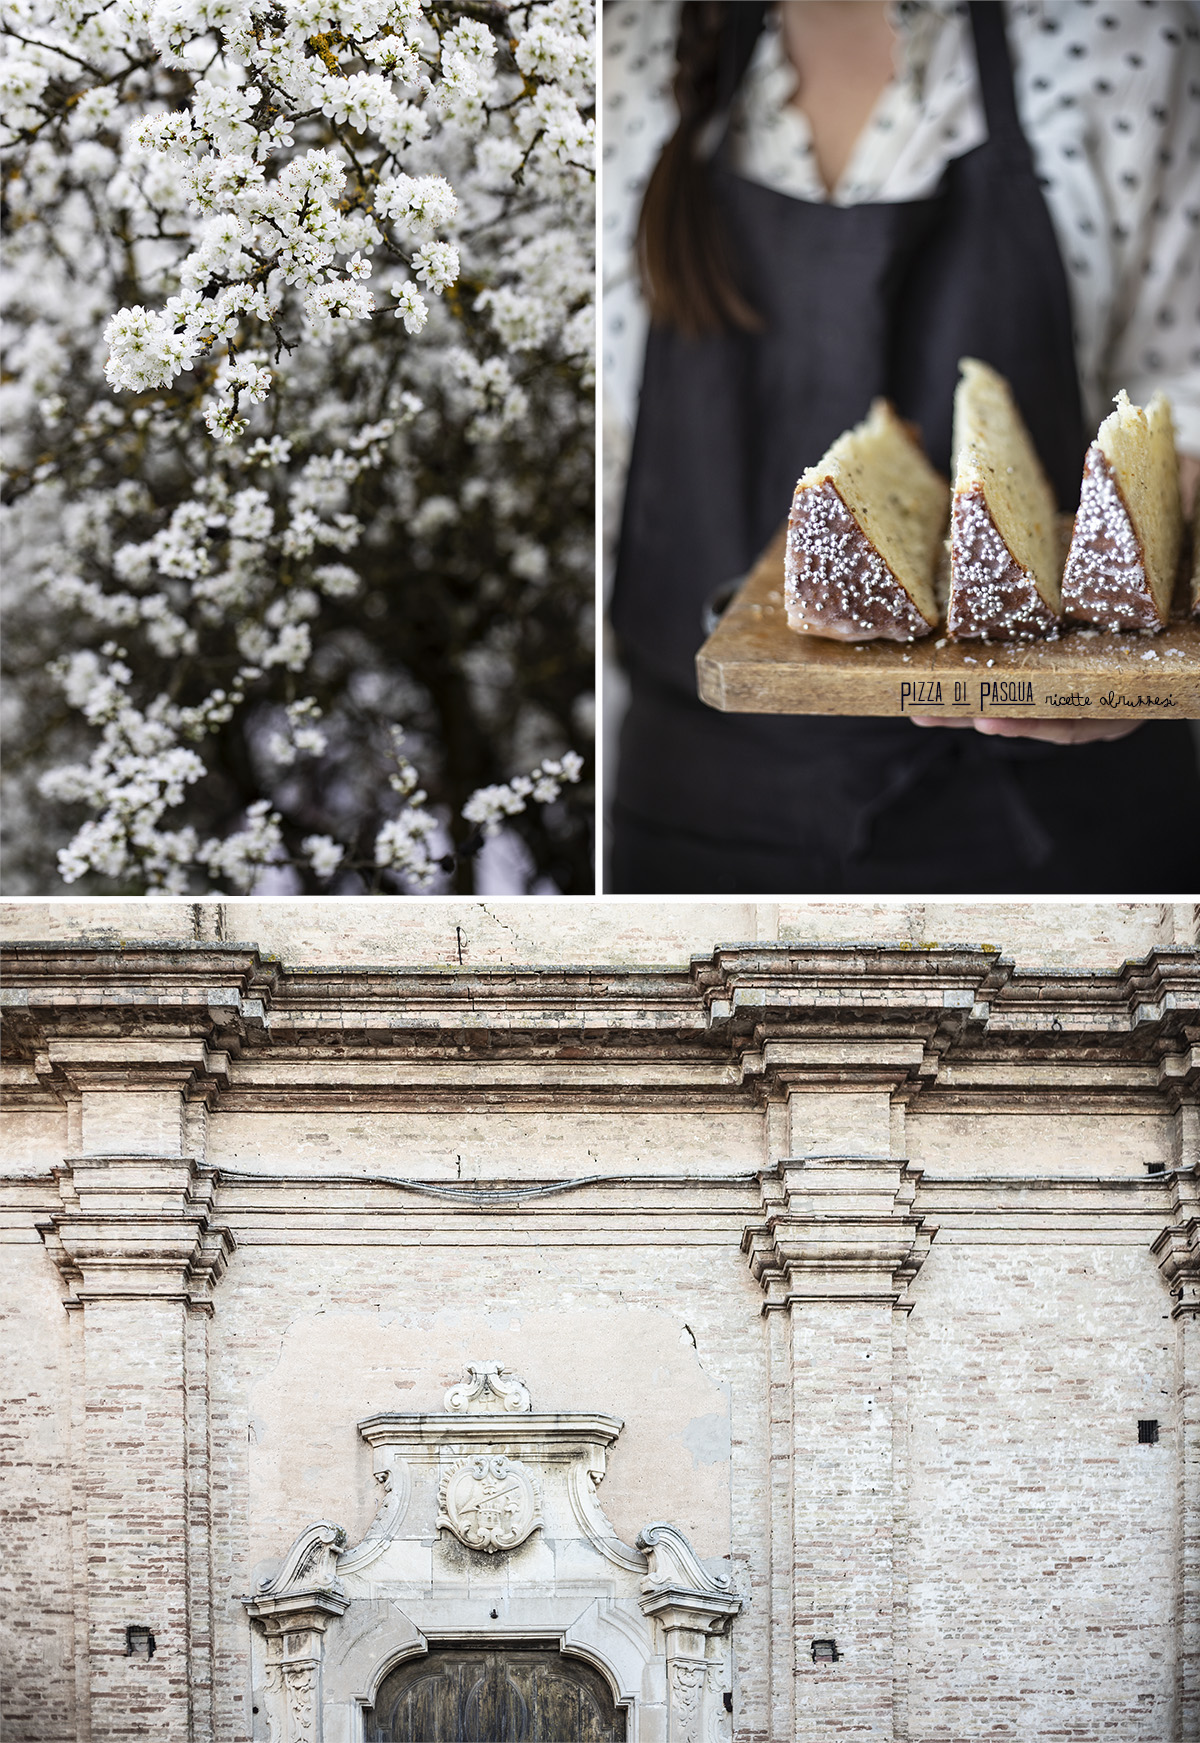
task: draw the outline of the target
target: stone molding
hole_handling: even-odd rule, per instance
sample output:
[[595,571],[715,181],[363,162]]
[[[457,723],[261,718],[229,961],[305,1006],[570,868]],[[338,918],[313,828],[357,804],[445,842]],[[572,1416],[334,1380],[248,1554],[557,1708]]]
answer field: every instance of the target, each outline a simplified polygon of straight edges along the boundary
[[62,1207],[36,1226],[71,1294],[66,1304],[70,1309],[105,1299],[177,1299],[192,1309],[212,1313],[212,1295],[236,1246],[232,1231],[214,1216],[216,1172],[190,1157],[112,1156],[78,1158],[54,1173]]
[[786,1310],[799,1303],[825,1301],[870,1303],[910,1312],[914,1303],[910,1290],[937,1231],[914,1207],[921,1174],[901,1158],[839,1155],[784,1159],[761,1175],[764,1221],[746,1227],[741,1246],[765,1295],[763,1313]]
[[527,1458],[540,1457],[561,1460],[578,1457],[596,1447],[607,1447],[616,1440],[623,1426],[621,1419],[595,1413],[536,1413],[531,1411],[516,1417],[498,1413],[469,1418],[453,1413],[381,1413],[359,1421],[359,1433],[372,1447],[391,1446],[405,1449],[411,1457],[444,1449],[494,1449]]
[[1158,1237],[1151,1249],[1171,1294],[1173,1319],[1200,1318],[1200,1164],[1177,1171],[1170,1177],[1172,1197],[1172,1222]]

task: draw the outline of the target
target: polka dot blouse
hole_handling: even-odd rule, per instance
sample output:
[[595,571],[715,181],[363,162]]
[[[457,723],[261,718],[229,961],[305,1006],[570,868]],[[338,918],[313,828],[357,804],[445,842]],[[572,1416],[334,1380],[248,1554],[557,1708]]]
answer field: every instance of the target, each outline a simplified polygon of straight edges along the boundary
[[[1006,8],[1019,115],[1030,144],[1062,253],[1071,293],[1084,412],[1094,430],[1122,386],[1140,404],[1161,387],[1171,398],[1181,450],[1200,455],[1200,8],[1167,0],[1019,0]],[[986,133],[966,9],[945,0],[905,0],[893,8],[898,65],[831,196],[820,181],[804,115],[788,105],[795,81],[774,21],[764,31],[746,77],[730,134],[734,161],[741,174],[798,198],[842,204],[919,199],[934,191],[948,161],[982,143]],[[621,471],[635,414],[646,323],[630,249],[645,181],[676,120],[670,96],[679,0],[615,0],[603,7],[602,184],[604,301],[602,330],[607,457]]]

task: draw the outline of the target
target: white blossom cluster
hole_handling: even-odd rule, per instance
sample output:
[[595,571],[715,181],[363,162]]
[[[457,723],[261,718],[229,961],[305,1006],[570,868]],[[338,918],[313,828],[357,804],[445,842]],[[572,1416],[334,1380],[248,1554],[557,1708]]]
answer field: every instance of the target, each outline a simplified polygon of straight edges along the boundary
[[[24,876],[36,887],[61,807],[76,808],[74,834],[56,853],[59,880],[124,889],[428,889],[463,871],[470,841],[541,805],[533,854],[580,832],[563,809],[563,787],[579,783],[590,713],[591,401],[594,316],[591,0],[11,0],[0,6],[0,143],[11,219],[4,292],[6,473],[13,692],[23,699],[9,771],[35,842]],[[395,720],[403,719],[425,780],[399,749]]]
[[557,759],[546,759],[528,775],[516,777],[505,783],[492,784],[476,791],[463,808],[463,816],[480,825],[485,838],[498,833],[505,818],[524,811],[528,802],[548,803],[558,798],[563,782],[577,783],[583,770],[583,759],[572,751]]

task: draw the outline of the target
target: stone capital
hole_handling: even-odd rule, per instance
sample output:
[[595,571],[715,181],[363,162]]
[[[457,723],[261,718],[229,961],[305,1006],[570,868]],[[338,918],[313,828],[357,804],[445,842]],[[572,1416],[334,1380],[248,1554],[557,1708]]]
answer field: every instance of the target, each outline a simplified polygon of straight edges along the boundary
[[1200,1318],[1200,1164],[1176,1171],[1172,1179],[1172,1222],[1156,1239],[1151,1249],[1171,1293],[1173,1319]]
[[761,1176],[764,1219],[747,1227],[741,1243],[754,1276],[765,1292],[764,1313],[808,1302],[860,1302],[912,1311],[910,1289],[937,1231],[914,1207],[920,1172],[901,1159],[885,1156],[833,1155],[786,1159]]
[[69,1038],[50,1038],[36,1060],[38,1072],[44,1081],[60,1080],[79,1094],[87,1090],[140,1091],[173,1088],[183,1093],[202,1086],[226,1087],[229,1079],[229,1054],[222,1049],[211,1049],[204,1040],[188,1035],[132,1038],[92,1035]]
[[919,1038],[900,1034],[893,1038],[872,1040],[760,1037],[760,1045],[742,1051],[742,1078],[762,1075],[764,1090],[785,1094],[809,1092],[883,1090],[891,1094],[907,1083],[936,1077],[937,1059]]
[[211,1311],[212,1294],[236,1245],[231,1231],[214,1218],[215,1172],[189,1158],[140,1156],[80,1157],[56,1173],[62,1207],[37,1227],[72,1294],[68,1308],[101,1300],[154,1298],[179,1301],[203,1311]]

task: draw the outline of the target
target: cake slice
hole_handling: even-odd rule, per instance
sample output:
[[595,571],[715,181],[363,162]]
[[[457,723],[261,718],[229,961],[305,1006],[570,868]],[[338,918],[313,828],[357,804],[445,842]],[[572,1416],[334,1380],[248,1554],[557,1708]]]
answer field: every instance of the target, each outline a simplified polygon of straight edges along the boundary
[[1103,422],[1086,456],[1079,508],[1063,580],[1063,609],[1071,618],[1112,630],[1159,630],[1167,625],[1183,535],[1178,469],[1169,402],[1158,392],[1144,410],[1132,404],[1123,389],[1115,398],[1116,409]]
[[1044,637],[1055,631],[1061,611],[1060,566],[1056,533],[1054,496],[1007,382],[995,369],[974,359],[963,358],[954,402],[953,445],[955,476],[950,535],[951,588],[947,616],[948,634],[957,639],[1023,640]]
[[785,564],[785,602],[789,627],[800,632],[851,642],[880,638],[907,642],[928,634],[938,620],[933,574],[948,508],[948,486],[925,458],[915,431],[899,419],[887,401],[878,398],[865,421],[838,438],[818,464],[808,469],[797,483],[789,520]]

